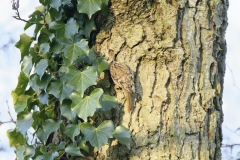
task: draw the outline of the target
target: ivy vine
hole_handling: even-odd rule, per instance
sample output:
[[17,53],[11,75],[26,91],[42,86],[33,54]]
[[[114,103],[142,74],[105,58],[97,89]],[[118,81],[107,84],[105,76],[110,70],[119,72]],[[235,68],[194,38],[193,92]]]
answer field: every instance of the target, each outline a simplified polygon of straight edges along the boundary
[[[100,75],[106,70],[108,70],[108,65],[107,61],[96,53],[91,41],[92,37],[92,31],[96,30],[96,26],[92,15],[99,14],[104,16],[109,13],[108,0],[38,0],[42,5],[38,7],[31,15],[29,20],[23,20],[18,12],[19,0],[13,3],[13,9],[17,11],[15,18],[26,22],[24,31],[34,24],[34,35],[31,37],[23,33],[15,46],[21,51],[21,71],[18,78],[18,85],[12,93],[15,110],[17,114],[16,128],[8,131],[7,133],[9,140],[11,146],[16,148],[15,152],[18,159],[59,159],[63,157],[69,158],[73,156],[85,156],[90,153],[89,146],[95,147],[100,151],[102,146],[106,144],[110,138],[115,138],[122,144],[130,148],[130,131],[122,125],[115,127],[111,120],[100,120],[95,124],[88,119],[97,113],[95,112],[103,112],[116,107],[117,101],[115,97],[109,94],[109,88],[99,84]],[[29,130],[33,132],[31,135]],[[58,137],[56,139],[50,137]]]

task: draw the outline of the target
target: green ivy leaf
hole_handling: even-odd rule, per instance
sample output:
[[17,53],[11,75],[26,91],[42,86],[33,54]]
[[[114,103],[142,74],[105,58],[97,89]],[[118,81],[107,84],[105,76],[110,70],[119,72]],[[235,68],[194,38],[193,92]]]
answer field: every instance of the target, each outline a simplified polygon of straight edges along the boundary
[[75,20],[73,19],[75,18],[71,18],[71,20],[70,18],[66,24],[64,22],[60,21],[54,21],[49,24],[49,28],[52,29],[54,29],[56,32],[56,37],[59,38],[64,38],[62,37],[68,38],[72,38],[74,34],[76,34],[78,32],[78,28],[79,28]]
[[28,55],[29,53],[29,49],[31,45],[32,42],[31,37],[30,37],[25,34],[21,34],[23,35],[20,35],[20,39],[16,44],[15,46],[20,49],[21,55],[21,61],[23,60],[24,56]]
[[61,142],[60,144],[56,144],[50,143],[47,147],[49,148],[53,151],[63,150],[65,148],[66,142],[62,141]]
[[65,82],[57,81],[53,81],[53,83],[52,81],[48,87],[48,93],[54,95],[55,97],[59,99],[59,100],[61,104],[63,100],[67,98],[69,98],[69,97],[73,90],[72,86],[70,86],[64,83]]
[[96,128],[89,123],[82,123],[80,126],[81,130],[83,133],[85,137],[85,139],[89,141],[91,145],[97,147],[100,152],[101,147],[107,143],[108,138],[112,138],[112,133],[114,129],[113,121],[107,120],[103,122]]
[[64,52],[64,56],[70,61],[71,65],[75,59],[76,60],[79,56],[84,55],[88,55],[89,51],[88,43],[87,41],[82,39],[81,41],[70,45],[66,46],[63,51]]
[[109,68],[108,62],[106,61],[107,60],[102,57],[97,57],[99,58],[95,59],[93,65],[97,70],[99,74],[103,71]]
[[62,0],[62,4],[65,5],[70,3],[72,1],[70,0]]
[[34,120],[34,121],[32,125],[32,126],[36,131],[39,125],[40,126],[44,123],[47,118],[47,117],[44,111],[38,112],[40,111],[35,111],[35,113],[34,111],[32,116]]
[[50,46],[52,51],[56,54],[58,54],[62,52],[63,44],[56,40],[52,42]]
[[81,72],[78,71],[75,67],[71,66],[69,66],[66,75],[68,80],[68,84],[72,85],[72,86],[76,87],[76,89],[80,94],[81,98],[82,96],[83,98],[84,92],[88,87],[92,85],[96,85],[97,73],[94,68],[95,67],[87,67]]
[[43,125],[44,134],[45,134],[47,138],[52,132],[56,132],[59,128],[61,123],[62,123],[61,119],[59,122],[55,122],[55,121],[51,119],[47,119]]
[[72,101],[68,99],[65,99],[62,103],[62,105],[60,105],[61,114],[66,118],[71,121],[75,121],[74,120],[76,116],[76,115],[75,111],[72,111],[71,108],[71,103]]
[[25,146],[23,145],[16,148],[16,157],[18,157],[18,160],[24,160],[24,156]]
[[16,89],[14,90],[17,95],[20,95],[24,93],[28,84],[28,77],[24,72],[20,72],[20,75],[18,77],[18,83]]
[[42,90],[39,96],[39,101],[43,104],[49,105],[48,104],[48,93],[47,93],[43,90]]
[[[74,102],[73,106],[74,106],[73,109],[79,117],[83,119],[86,123],[88,115],[89,116],[93,116],[93,115],[97,108],[101,108],[101,106],[99,102],[99,98],[100,98],[103,92],[103,90],[98,88],[96,89],[95,89],[91,92],[90,96],[87,96],[83,99],[82,99],[80,94],[76,92],[72,93],[72,95],[70,97],[73,102]],[[75,103],[77,105],[74,105]]]
[[69,124],[65,129],[64,133],[69,137],[70,137],[73,142],[75,141],[74,137],[80,134],[80,127],[77,125]]
[[50,81],[51,81],[52,75],[50,74],[45,73],[40,80],[39,76],[37,76],[36,80],[36,84],[39,88],[44,90],[46,92],[47,87]]
[[90,20],[91,18],[91,16],[96,12],[101,9],[102,1],[100,0],[77,0],[78,2],[77,9],[79,13],[86,13],[88,16]]
[[88,58],[88,63],[91,64],[92,64],[97,56],[96,52],[95,51],[94,47],[93,46],[90,50]]
[[73,156],[85,156],[80,152],[80,148],[76,147],[78,146],[73,145],[69,145],[65,148],[65,152],[70,155]]
[[45,114],[46,114],[48,118],[54,119],[55,114],[54,111],[55,107],[53,103],[45,107]]
[[88,40],[90,39],[90,35],[93,30],[96,30],[96,27],[93,19],[92,19],[85,21],[85,24],[83,28],[83,33]]
[[27,158],[25,159],[29,159],[35,155],[35,147],[32,145],[27,145],[25,149],[24,156]]
[[39,52],[44,54],[48,53],[50,48],[49,43],[43,43],[40,45]]
[[53,159],[59,156],[58,152],[54,151],[56,152],[48,153],[44,153],[44,155],[41,155],[37,156],[35,160],[55,160]]
[[18,113],[24,110],[27,106],[27,102],[30,96],[23,94],[19,96],[13,91],[11,94],[11,95],[13,99],[14,108],[16,113]]
[[57,11],[61,5],[61,1],[63,0],[50,0],[50,5],[51,7],[56,9]]
[[[42,23],[43,24],[42,20],[43,22],[43,19],[40,15],[40,11],[36,10],[37,11],[34,11],[31,15],[30,19],[27,21],[32,22],[33,22],[33,23],[26,23],[25,28],[24,26],[24,30],[28,29],[29,27],[33,25],[33,24],[34,23],[38,22],[36,23]],[[41,26],[40,24],[39,26]],[[37,33],[37,30],[36,31]]]
[[[49,41],[49,36],[44,33],[41,32],[40,35],[39,34],[37,41],[38,39],[38,46],[42,44],[50,42]],[[39,52],[39,51],[38,50],[38,52]]]
[[44,27],[42,27],[41,30],[41,34],[43,34],[47,35],[50,41],[52,41],[55,36],[55,35],[46,28]]
[[49,135],[45,134],[43,129],[39,129],[36,133],[37,134],[37,138],[43,143],[45,143],[47,140]]
[[101,106],[102,106],[101,110],[104,111],[106,111],[116,107],[118,103],[116,98],[115,96],[111,96],[107,94],[103,94],[100,99]]
[[30,76],[29,84],[34,91],[38,94],[39,90],[39,88],[37,84],[37,79],[38,81],[39,77],[37,74],[34,74]]
[[26,144],[26,140],[20,132],[19,133],[16,129],[12,130],[13,129],[9,130],[8,129],[7,134],[9,141],[10,148],[11,147],[16,147],[16,148],[22,145],[25,145]]
[[[32,63],[33,65],[36,61],[38,57],[38,54],[33,47],[31,47],[29,53],[32,57]],[[36,47],[36,44],[35,45]]]
[[32,114],[33,113],[27,112],[20,112],[19,114],[18,112],[17,119],[16,127],[17,131],[21,132],[24,136],[25,135],[27,131],[31,126],[33,121]]
[[122,125],[121,125],[117,127],[116,128],[113,133],[114,134],[112,134],[114,138],[118,139],[118,140],[120,143],[126,145],[130,150],[130,144],[131,134],[130,130]]
[[30,75],[29,74],[32,68],[32,56],[31,55],[29,56],[25,56],[23,59],[23,61],[21,67],[22,73],[23,71],[26,75]]
[[40,80],[45,71],[48,66],[48,60],[46,59],[41,59],[37,64],[35,70],[35,72],[40,76]]
[[82,149],[88,153],[89,153],[89,146],[87,145],[85,140],[83,140],[79,143],[78,147]]
[[104,16],[107,16],[109,12],[109,9],[108,4],[109,0],[102,0],[102,4],[100,13]]

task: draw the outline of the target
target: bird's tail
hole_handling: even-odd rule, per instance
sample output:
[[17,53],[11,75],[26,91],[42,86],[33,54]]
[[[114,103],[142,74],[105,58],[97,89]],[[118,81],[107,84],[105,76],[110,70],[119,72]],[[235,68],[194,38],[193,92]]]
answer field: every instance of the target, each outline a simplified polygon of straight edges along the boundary
[[127,105],[125,105],[127,108],[128,113],[130,113],[132,109],[132,102],[131,93],[125,89],[124,90],[126,98],[126,103],[125,104]]

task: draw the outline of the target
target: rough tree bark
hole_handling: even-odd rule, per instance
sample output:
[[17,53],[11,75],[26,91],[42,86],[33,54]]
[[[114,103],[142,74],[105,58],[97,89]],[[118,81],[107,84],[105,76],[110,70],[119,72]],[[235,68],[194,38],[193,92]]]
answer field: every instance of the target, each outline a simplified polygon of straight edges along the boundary
[[[225,57],[226,51],[225,32],[227,25],[227,16],[228,0],[117,0],[111,0],[111,6],[112,16],[107,24],[113,23],[113,26],[107,31],[100,31],[96,38],[95,48],[99,52],[110,62],[116,54],[117,61],[124,62],[130,66],[135,73],[135,77],[136,93],[132,96],[134,104],[132,113],[128,114],[120,104],[115,110],[115,122],[130,128],[132,135],[131,149],[130,150],[114,141],[103,147],[102,153],[95,155],[97,159],[122,160],[126,159],[137,160],[137,159],[148,160],[180,159],[185,160],[199,159],[204,160],[221,160],[221,154],[220,150],[222,138],[221,124],[223,120],[222,105],[223,80],[225,69]],[[125,99],[122,90],[116,90],[117,98],[123,104]]]

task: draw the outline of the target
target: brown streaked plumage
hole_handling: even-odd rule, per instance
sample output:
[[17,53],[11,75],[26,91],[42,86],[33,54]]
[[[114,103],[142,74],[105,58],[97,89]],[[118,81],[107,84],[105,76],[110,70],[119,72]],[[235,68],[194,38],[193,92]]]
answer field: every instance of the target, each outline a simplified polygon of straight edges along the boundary
[[122,88],[126,97],[128,112],[130,112],[132,108],[132,104],[131,93],[135,92],[134,77],[134,76],[133,72],[129,66],[123,63],[118,62],[116,61],[112,61],[110,64],[110,73],[113,80],[116,85]]

